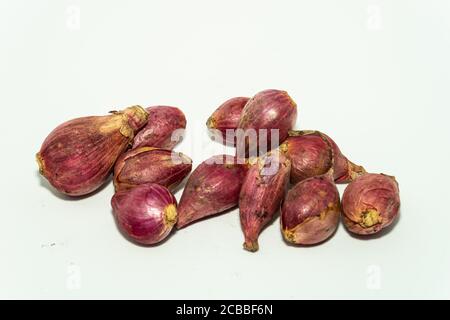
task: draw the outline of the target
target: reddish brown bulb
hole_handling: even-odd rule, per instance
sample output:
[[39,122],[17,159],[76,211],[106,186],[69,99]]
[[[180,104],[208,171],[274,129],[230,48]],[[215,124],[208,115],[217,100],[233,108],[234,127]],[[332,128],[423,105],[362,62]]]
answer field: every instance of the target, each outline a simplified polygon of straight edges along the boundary
[[177,228],[182,228],[200,219],[220,213],[232,208],[238,205],[239,195],[244,178],[247,171],[247,164],[238,163],[235,157],[220,155],[211,158],[201,164],[194,170],[187,183],[180,201],[178,212],[179,217],[178,219]]
[[116,163],[114,170],[114,183],[116,191],[133,188],[139,185],[150,183],[156,183],[173,190],[185,179],[192,169],[192,160],[184,154],[162,149],[147,147],[141,147],[127,152],[120,157]]
[[254,252],[259,249],[258,240],[259,235],[262,230],[273,218],[280,208],[280,204],[284,197],[287,185],[289,181],[290,167],[290,162],[284,155],[277,151],[273,151],[262,157],[258,158],[249,170],[243,184],[240,196],[239,206],[240,210],[240,219],[245,239],[244,248],[249,251]]
[[45,140],[39,152],[36,156],[39,166],[40,173],[59,191],[70,196],[80,196],[88,194],[99,188],[107,179],[117,159],[126,149],[132,140],[135,134],[147,121],[148,114],[141,106],[133,106],[119,112],[115,112],[107,116],[94,116],[75,119],[58,126]]
[[129,190],[118,191],[113,197],[111,202],[120,230],[131,240],[137,243],[145,245],[152,245],[163,241],[170,233],[177,220],[176,200],[167,188],[156,184],[145,184]]
[[235,146],[236,142],[236,129],[239,124],[240,117],[245,106],[249,99],[250,98],[244,97],[237,97],[228,100],[221,105],[210,117],[207,122],[207,127],[215,133],[216,132],[220,134],[220,138],[223,143],[227,145]]
[[300,245],[312,245],[320,243],[326,240],[333,235],[338,226],[341,211],[339,193],[331,177],[326,175],[318,177],[313,177],[302,181],[289,191],[283,204],[281,212],[281,226],[284,237],[289,243]]
[[400,201],[398,184],[394,177],[381,174],[367,174],[358,178],[347,187],[343,196],[342,203],[345,225],[350,232],[360,235],[369,235],[378,233],[385,228],[391,225],[399,215]]
[[291,181],[294,184],[308,178],[325,174],[331,169],[333,169],[334,175],[334,179],[336,183],[347,183],[366,173],[364,168],[356,165],[347,159],[341,152],[339,148],[333,140],[328,136],[318,131],[291,131],[288,138],[280,148],[292,162]]
[[173,149],[177,143],[181,141],[182,137],[182,132],[186,127],[186,119],[184,113],[179,109],[175,107],[165,106],[154,106],[146,109],[149,114],[148,120],[145,127],[137,134],[133,142],[133,149],[146,146],[146,147],[150,147],[166,149]]
[[297,117],[297,106],[287,92],[279,90],[265,90],[257,94],[248,101],[241,115],[238,127],[237,136],[238,155],[241,157],[246,156],[255,156],[266,151],[276,148],[288,137],[288,132],[294,127]]

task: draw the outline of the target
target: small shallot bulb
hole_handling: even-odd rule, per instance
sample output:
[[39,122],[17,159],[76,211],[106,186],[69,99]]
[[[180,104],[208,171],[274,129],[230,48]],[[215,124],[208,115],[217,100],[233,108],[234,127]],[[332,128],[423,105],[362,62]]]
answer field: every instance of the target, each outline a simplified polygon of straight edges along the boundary
[[333,165],[333,153],[330,145],[324,136],[318,132],[312,132],[310,133],[293,136],[291,135],[283,144],[280,148],[290,160],[292,165],[291,172],[291,183],[295,184],[306,179],[317,176],[324,175],[332,169]]
[[282,154],[277,149],[262,157],[250,160],[253,162],[245,178],[241,191],[239,204],[241,224],[245,239],[244,249],[255,253],[259,248],[258,242],[259,234],[268,223],[273,220],[275,214],[279,211],[281,203],[284,197],[289,180],[290,168],[290,161]]
[[358,178],[347,187],[344,193],[342,201],[342,205],[344,217],[344,223],[348,230],[353,233],[359,235],[370,235],[378,233],[385,228],[391,225],[399,215],[400,201],[398,184],[394,177],[382,174],[367,174]]
[[228,145],[234,146],[236,143],[236,128],[238,127],[241,114],[249,98],[245,97],[236,97],[228,100],[218,107],[218,108],[210,117],[207,122],[207,127],[212,131],[217,130],[214,132],[218,133],[222,143]]
[[141,106],[133,106],[107,116],[95,116],[79,118],[63,123],[49,134],[36,157],[39,167],[40,173],[60,192],[70,196],[80,196],[88,194],[96,190],[107,180],[118,157],[127,149],[135,134],[147,122],[148,114]]
[[177,220],[177,203],[175,198],[166,187],[155,184],[146,184],[127,190],[117,192],[113,197],[111,201],[112,206],[119,228],[130,240],[143,245],[153,245],[158,243],[165,239],[170,233]]
[[148,120],[144,128],[138,133],[134,139],[132,149],[147,146],[145,147],[150,147],[166,149],[173,149],[177,143],[181,141],[183,132],[186,127],[186,119],[184,114],[179,108],[168,106],[153,106],[145,109],[149,114]]
[[325,175],[317,177],[313,177],[302,181],[289,191],[282,206],[281,213],[281,227],[285,240],[292,244],[301,245],[312,245],[320,243],[326,240],[332,236],[338,227],[341,210],[339,193],[331,177]]
[[239,157],[257,156],[276,148],[288,137],[288,133],[294,126],[297,119],[297,105],[288,94],[286,91],[270,89],[258,93],[248,101],[241,115],[239,122],[237,136],[237,150]]
[[305,131],[290,131],[288,139],[282,144],[281,149],[292,162],[291,179],[291,183],[295,184],[303,180],[308,178],[325,174],[331,169],[333,169],[334,175],[334,179],[336,183],[347,183],[366,173],[364,168],[353,163],[344,156],[335,142],[330,137],[323,133],[318,131],[307,130]]
[[178,219],[177,228],[182,228],[196,221],[225,211],[238,205],[240,191],[248,167],[246,163],[238,163],[234,156],[219,155],[208,159],[197,167],[189,178],[180,201],[178,208]]
[[192,169],[192,160],[183,154],[169,150],[147,147],[142,147],[128,151],[123,154],[116,163],[114,170],[114,184],[117,191],[132,188],[141,184],[156,183],[173,190],[185,179]]

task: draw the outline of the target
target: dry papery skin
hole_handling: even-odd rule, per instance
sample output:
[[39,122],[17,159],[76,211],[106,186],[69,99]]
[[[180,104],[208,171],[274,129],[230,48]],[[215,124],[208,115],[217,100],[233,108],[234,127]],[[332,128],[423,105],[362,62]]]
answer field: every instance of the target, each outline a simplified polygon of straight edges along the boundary
[[178,209],[178,219],[177,228],[182,228],[198,220],[220,213],[237,206],[239,199],[239,195],[243,181],[248,168],[247,163],[239,163],[236,158],[232,156],[219,155],[211,158],[199,165],[194,171],[188,180],[182,195]]
[[60,192],[70,196],[80,196],[88,194],[99,188],[107,179],[117,159],[127,148],[138,130],[144,126],[147,121],[148,114],[141,106],[133,106],[106,116],[95,116],[79,118],[63,123],[49,134],[36,157],[39,167],[40,173]]
[[394,177],[382,174],[367,174],[358,178],[347,187],[343,195],[342,204],[344,216],[344,224],[350,232],[360,235],[370,235],[378,233],[382,230],[391,225],[399,215],[400,204],[400,200],[398,184]]
[[259,235],[262,230],[274,217],[280,208],[280,204],[284,197],[289,179],[291,165],[290,162],[284,155],[277,151],[273,151],[257,159],[252,159],[253,164],[250,168],[245,178],[240,195],[239,205],[240,211],[240,218],[245,240],[244,249],[253,252],[258,251],[259,247],[258,242]]
[[318,131],[307,130],[303,131],[290,131],[288,139],[282,144],[280,148],[292,162],[291,183],[295,184],[305,179],[325,174],[332,168],[334,173],[334,179],[336,183],[347,183],[366,173],[365,169],[361,166],[356,165],[350,161],[343,155],[335,142],[327,135]]
[[280,148],[286,155],[290,159],[292,167],[291,170],[291,183],[295,184],[309,178],[326,174],[333,166],[333,152],[331,146],[323,135],[317,131],[316,131],[305,134],[300,134],[295,136],[291,136],[282,144]]
[[192,160],[183,154],[169,150],[147,147],[142,147],[130,150],[121,156],[116,163],[114,170],[114,184],[117,191],[132,188],[139,185],[150,183],[157,183],[168,188],[173,191],[187,176],[190,172],[192,168]]
[[182,135],[174,135],[174,132],[179,133],[186,128],[186,119],[184,114],[179,108],[168,106],[154,106],[146,109],[149,114],[147,123],[143,129],[137,134],[133,142],[133,149],[146,146],[150,147],[166,149],[173,149],[177,143],[182,140]]
[[[240,156],[244,154],[248,157],[258,155],[258,151],[261,152],[260,148],[261,144],[266,145],[268,150],[275,148],[288,137],[288,133],[295,125],[297,118],[297,105],[288,94],[286,91],[276,90],[272,89],[260,92],[248,101],[241,115],[239,122],[237,136],[237,151]],[[278,130],[279,141],[276,141],[275,136],[272,136],[272,129]],[[267,136],[260,134],[260,129],[268,129]],[[257,139],[252,139],[251,135],[246,135],[251,132],[257,133]]]
[[283,204],[281,212],[281,228],[285,240],[293,244],[300,245],[312,245],[320,243],[326,240],[332,236],[338,227],[341,210],[339,193],[331,176],[327,175],[317,177],[313,177],[302,181],[289,191]]
[[240,118],[243,110],[246,104],[250,99],[247,97],[236,97],[228,100],[218,107],[215,111],[209,118],[207,122],[207,127],[211,130],[216,130],[220,135],[221,140],[223,144],[234,146],[236,145],[236,128],[238,127]]
[[118,191],[113,197],[111,201],[112,207],[120,230],[132,241],[144,245],[153,245],[158,243],[165,239],[170,233],[177,220],[176,199],[167,188],[156,184],[141,185],[129,190]]

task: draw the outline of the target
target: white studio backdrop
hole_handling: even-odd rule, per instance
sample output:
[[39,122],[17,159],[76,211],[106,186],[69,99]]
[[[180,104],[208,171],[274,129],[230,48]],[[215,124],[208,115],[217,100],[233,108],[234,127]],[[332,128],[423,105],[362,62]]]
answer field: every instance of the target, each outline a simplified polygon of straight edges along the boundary
[[[450,190],[448,185],[450,96],[450,2],[445,0],[247,1],[174,1],[0,0],[0,106],[2,113],[1,165],[0,298],[150,298],[155,299],[238,298],[301,299],[324,298],[450,298],[449,208]],[[370,171],[395,175],[400,185],[402,205],[400,220],[392,231],[382,237],[363,241],[350,236],[342,226],[331,240],[317,247],[297,248],[284,244],[277,220],[261,234],[259,253],[251,254],[242,249],[243,238],[237,210],[196,224],[177,232],[163,245],[151,248],[137,246],[125,240],[116,228],[110,206],[113,189],[111,184],[92,196],[81,200],[69,200],[55,194],[38,174],[34,156],[47,134],[60,123],[79,116],[99,115],[134,104],[146,106],[162,104],[178,106],[186,113],[188,124],[186,140],[175,149],[192,157],[195,166],[212,155],[224,152],[224,148],[208,139],[205,122],[217,106],[232,96],[250,96],[266,88],[286,89],[299,105],[297,128],[322,130],[333,137],[347,156]]]

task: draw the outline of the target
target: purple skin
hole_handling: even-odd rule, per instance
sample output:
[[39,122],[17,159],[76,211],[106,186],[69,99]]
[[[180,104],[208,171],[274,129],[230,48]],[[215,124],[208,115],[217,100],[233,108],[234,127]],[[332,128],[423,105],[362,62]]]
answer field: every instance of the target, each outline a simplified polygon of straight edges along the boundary
[[[288,136],[288,132],[294,127],[297,117],[297,105],[285,91],[275,90],[271,89],[260,92],[248,101],[243,111],[239,122],[238,129],[242,129],[244,133],[251,129],[256,130],[258,134],[260,129],[267,129],[267,140],[258,135],[257,144],[248,137],[243,138],[238,136],[238,153],[243,154],[244,149],[246,156],[255,155],[257,151],[261,152],[258,148],[262,140],[267,142],[267,150],[271,150],[272,146],[272,140],[271,129],[279,130],[279,139],[278,143],[282,143]],[[274,147],[278,147],[278,144],[274,141]]]
[[372,235],[378,233],[392,224],[399,216],[400,200],[398,184],[394,177],[382,174],[367,174],[358,178],[347,187],[344,193],[342,203],[344,218],[344,223],[348,230],[353,233],[359,235]]
[[180,201],[178,209],[178,219],[177,228],[179,229],[203,218],[221,213],[238,205],[240,189],[247,170],[247,165],[237,163],[236,157],[220,155],[213,157],[199,165],[192,174],[187,183]]
[[325,138],[317,132],[314,133],[296,136],[290,136],[283,144],[280,149],[283,151],[290,160],[292,165],[291,172],[291,183],[294,184],[309,178],[322,175],[328,172],[333,165],[333,154],[331,149]]
[[333,149],[334,155],[334,162],[335,160],[334,169],[334,178],[336,183],[348,183],[353,181],[359,177],[367,173],[364,167],[355,164],[349,160],[344,156],[335,142],[330,137],[325,134],[323,134],[327,139]]
[[148,147],[141,147],[139,148],[130,150],[121,156],[116,163],[114,170],[114,184],[117,191],[132,188],[142,184],[152,183],[156,183],[166,187],[173,191],[187,176],[192,171],[192,160],[183,154],[167,150]]
[[120,229],[130,240],[143,245],[153,245],[159,243],[169,235],[175,224],[177,219],[176,199],[167,188],[156,184],[145,184],[132,189],[117,192],[112,198],[111,203]]
[[[244,249],[255,253],[259,249],[258,240],[259,235],[263,228],[271,221],[280,208],[280,205],[284,197],[289,180],[290,170],[290,161],[282,154],[274,150],[262,157],[258,158],[256,163],[251,166],[244,181],[241,191],[239,204],[241,225],[245,238]],[[267,169],[273,166],[277,169],[270,173]]]
[[218,130],[221,135],[223,144],[232,146],[236,146],[236,138],[234,134],[232,137],[228,136],[230,132],[235,133],[236,128],[238,127],[240,118],[243,110],[246,104],[250,99],[246,97],[235,97],[224,102],[211,116],[207,122],[207,127],[211,130]]
[[281,227],[284,238],[290,243],[297,245],[312,245],[320,243],[332,236],[338,227],[341,210],[339,193],[334,183],[330,177],[326,176],[320,176],[307,179],[299,183],[292,189],[288,193],[281,210]]
[[186,129],[186,120],[185,116],[181,110],[175,107],[165,106],[154,106],[146,109],[149,114],[148,120],[146,125],[135,137],[132,148],[134,149],[145,146],[150,147],[166,149],[170,150],[174,148],[177,143],[183,138],[181,137],[172,137],[175,130]]
[[91,193],[104,184],[110,174],[116,160],[126,149],[136,133],[147,121],[148,114],[141,106],[134,106],[107,116],[94,116],[75,119],[64,123],[51,132],[44,142],[40,151],[36,156],[40,172],[50,183],[54,187],[60,192],[70,196],[81,196]]
[[[281,148],[292,162],[291,181],[294,184],[308,178],[321,175],[327,173],[333,166],[334,174],[334,179],[336,183],[347,183],[366,173],[364,168],[353,163],[346,158],[341,152],[339,148],[333,140],[328,136],[318,131],[306,130],[308,131],[290,131],[288,139],[282,144]],[[332,165],[334,157],[334,165]]]

